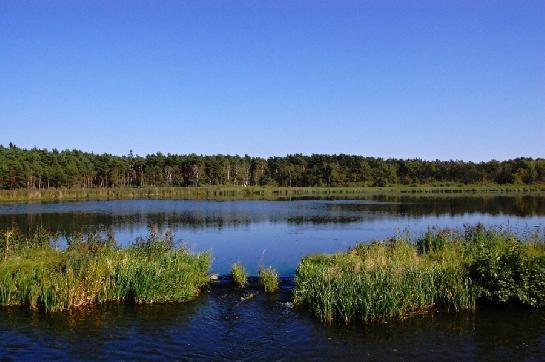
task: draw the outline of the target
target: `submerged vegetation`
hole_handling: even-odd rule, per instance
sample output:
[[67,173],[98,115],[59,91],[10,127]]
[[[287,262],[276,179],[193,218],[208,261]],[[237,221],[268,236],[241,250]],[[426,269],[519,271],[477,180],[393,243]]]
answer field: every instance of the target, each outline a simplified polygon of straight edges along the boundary
[[279,286],[279,281],[278,274],[274,268],[268,267],[260,266],[259,271],[259,282],[263,287],[266,293],[272,293],[278,290]]
[[545,307],[545,244],[542,238],[534,237],[523,240],[516,236],[500,229],[487,229],[481,226],[467,227],[464,231],[440,230],[431,230],[414,243],[405,238],[398,237],[385,241],[358,245],[347,252],[330,255],[315,255],[304,258],[298,267],[296,276],[295,303],[307,306],[316,316],[325,321],[340,320],[347,322],[380,320],[403,317],[436,309],[455,311],[470,310],[481,304],[501,304],[510,303],[536,307]]
[[67,247],[59,251],[51,242],[51,235],[39,229],[30,236],[13,229],[2,231],[0,238],[0,305],[22,305],[47,311],[61,310],[98,303],[120,301],[140,303],[167,302],[180,302],[189,300],[197,296],[201,287],[209,281],[208,272],[210,261],[209,253],[193,254],[184,248],[176,246],[170,233],[160,237],[152,230],[147,238],[138,240],[128,248],[122,249],[117,246],[112,236],[82,235],[70,238]]

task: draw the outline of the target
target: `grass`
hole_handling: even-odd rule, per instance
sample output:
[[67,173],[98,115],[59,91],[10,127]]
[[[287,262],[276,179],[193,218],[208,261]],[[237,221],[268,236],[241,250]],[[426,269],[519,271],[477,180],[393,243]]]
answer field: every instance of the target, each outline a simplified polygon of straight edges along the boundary
[[175,247],[170,235],[159,237],[151,231],[149,238],[139,240],[126,249],[119,248],[111,238],[102,238],[96,235],[90,235],[72,239],[66,249],[58,250],[51,246],[49,236],[45,233],[27,236],[14,230],[8,230],[1,233],[0,242],[3,257],[0,261],[0,305],[20,305],[47,311],[63,310],[97,303],[114,302],[152,303],[157,302],[180,302],[192,299],[198,295],[201,287],[209,281],[208,271],[210,263],[209,253],[193,254],[183,248]]
[[260,266],[259,271],[259,282],[263,287],[266,293],[272,293],[278,290],[279,286],[279,280],[278,275],[275,269],[271,267],[264,268],[264,266]]
[[540,184],[530,185],[514,185],[480,184],[470,185],[446,183],[444,184],[418,185],[396,185],[384,187],[289,187],[254,186],[245,187],[239,186],[172,187],[156,187],[150,186],[133,188],[132,187],[92,188],[63,188],[0,190],[0,202],[45,201],[92,200],[134,199],[215,199],[219,200],[228,199],[273,199],[297,197],[322,197],[389,193],[396,194],[443,194],[476,193],[536,192],[540,193],[545,191],[545,185]]
[[246,286],[247,282],[247,273],[243,265],[239,263],[236,263],[232,265],[231,274],[233,281],[238,287],[243,288]]
[[438,309],[453,311],[473,310],[480,304],[518,304],[535,307],[545,307],[545,245],[542,239],[534,238],[523,240],[508,232],[498,229],[488,229],[479,226],[467,228],[463,231],[443,230],[431,230],[414,243],[401,237],[369,244],[360,244],[345,253],[309,256],[303,259],[297,268],[294,298],[295,304],[304,305],[319,318],[324,321],[341,320],[345,322],[383,320],[399,318]]

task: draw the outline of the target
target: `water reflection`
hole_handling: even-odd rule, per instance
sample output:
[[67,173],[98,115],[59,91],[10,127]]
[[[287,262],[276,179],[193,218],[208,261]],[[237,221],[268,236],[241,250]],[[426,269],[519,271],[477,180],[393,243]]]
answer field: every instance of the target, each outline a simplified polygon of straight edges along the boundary
[[493,196],[435,196],[377,195],[366,199],[352,200],[241,201],[137,200],[70,202],[60,203],[10,204],[0,205],[0,228],[15,225],[21,229],[30,231],[39,225],[68,237],[80,231],[90,232],[113,230],[119,242],[125,245],[146,234],[149,225],[156,225],[161,232],[171,227],[177,237],[194,250],[212,250],[214,257],[213,271],[225,274],[233,262],[240,261],[247,265],[251,273],[255,273],[259,263],[273,264],[283,275],[292,275],[301,256],[313,253],[343,250],[357,242],[389,237],[394,233],[410,230],[414,235],[424,231],[430,226],[459,227],[480,222],[494,225],[503,224],[515,229],[525,229],[545,226],[545,197],[533,195]]
[[348,223],[395,216],[457,216],[474,213],[490,215],[506,215],[522,217],[545,215],[545,197],[528,195],[508,196],[401,196],[377,195],[373,199],[363,200],[311,200],[287,201],[222,201],[150,200],[90,201],[80,202],[20,204],[0,204],[0,227],[16,224],[23,229],[39,224],[64,231],[79,230],[83,227],[102,226],[119,226],[131,224],[156,224],[160,226],[172,225],[199,228],[234,226],[266,221],[274,223]]

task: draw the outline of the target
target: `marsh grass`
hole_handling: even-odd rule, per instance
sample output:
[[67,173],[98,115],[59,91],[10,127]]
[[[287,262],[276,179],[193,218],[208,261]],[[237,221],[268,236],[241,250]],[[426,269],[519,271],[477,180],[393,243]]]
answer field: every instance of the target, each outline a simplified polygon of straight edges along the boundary
[[45,233],[27,236],[15,230],[4,231],[0,237],[0,243],[4,257],[0,262],[0,305],[22,305],[47,311],[62,310],[91,304],[117,301],[141,303],[168,302],[180,302],[189,300],[197,296],[202,286],[209,281],[208,273],[210,258],[208,253],[192,254],[187,249],[173,246],[169,235],[162,237],[152,234],[146,239],[142,239],[126,249],[118,248],[110,237],[103,239],[96,235],[88,235],[71,239],[67,248],[63,250],[58,250],[51,246],[49,237]]
[[263,287],[266,293],[272,293],[278,290],[279,286],[279,281],[278,274],[275,269],[269,266],[269,267],[260,266],[259,271],[259,282]]
[[306,197],[340,197],[375,194],[449,194],[480,193],[484,194],[497,193],[545,193],[545,185],[541,184],[529,185],[468,184],[446,183],[425,185],[396,185],[381,187],[360,186],[350,187],[307,187],[239,186],[221,185],[201,187],[156,187],[152,186],[138,187],[120,187],[100,188],[96,187],[84,188],[70,188],[64,187],[58,188],[34,189],[0,190],[0,201],[5,202],[40,201],[85,200],[145,199],[215,199],[219,200],[242,199],[276,199]]
[[367,244],[360,244],[345,253],[309,256],[303,259],[297,268],[294,298],[296,304],[305,305],[318,317],[325,321],[342,320],[346,322],[381,320],[404,317],[438,309],[453,311],[472,310],[480,303],[504,304],[509,303],[539,307],[545,305],[545,250],[543,241],[533,241],[521,240],[509,232],[477,226],[466,228],[463,232],[448,230],[431,230],[414,243],[404,239],[395,239]]
[[243,288],[247,285],[247,274],[246,270],[242,264],[237,262],[238,263],[233,264],[232,267],[231,272],[231,276],[233,281],[238,287]]

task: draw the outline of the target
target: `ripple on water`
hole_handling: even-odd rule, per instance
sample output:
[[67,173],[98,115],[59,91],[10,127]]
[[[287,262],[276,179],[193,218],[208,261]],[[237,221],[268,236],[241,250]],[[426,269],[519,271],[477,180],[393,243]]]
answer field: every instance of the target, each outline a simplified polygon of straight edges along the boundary
[[545,351],[545,311],[513,309],[483,309],[476,313],[438,314],[385,323],[373,323],[366,325],[322,325],[304,311],[290,305],[290,291],[285,289],[273,296],[255,291],[255,298],[243,299],[249,293],[225,287],[212,287],[195,301],[183,304],[167,304],[144,306],[113,304],[66,313],[43,314],[18,308],[0,308],[0,358],[29,359],[133,359],[141,358],[160,359],[188,358],[201,359],[313,359],[336,358],[360,360],[364,358],[379,359],[511,359],[540,359]]

